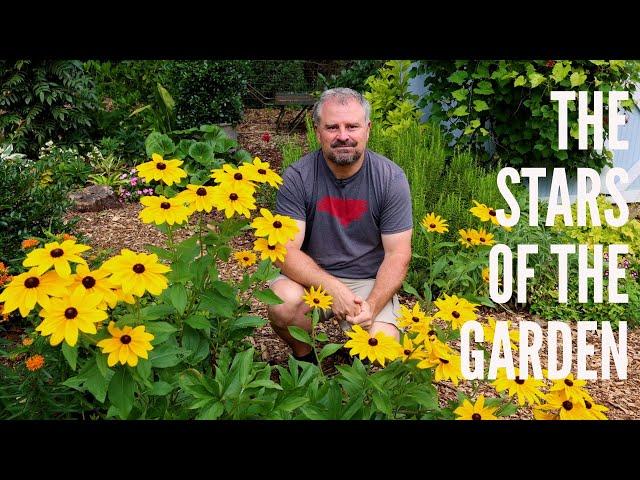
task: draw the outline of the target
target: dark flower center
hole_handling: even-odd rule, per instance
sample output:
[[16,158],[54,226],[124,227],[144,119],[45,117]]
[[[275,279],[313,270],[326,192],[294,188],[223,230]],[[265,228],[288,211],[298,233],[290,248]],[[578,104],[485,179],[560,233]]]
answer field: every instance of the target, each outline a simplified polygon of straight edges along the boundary
[[491,209],[489,211],[489,215],[492,216],[496,216],[496,214],[495,210]]
[[34,288],[38,287],[40,282],[38,278],[34,277],[30,277],[25,280],[24,285],[27,288]]
[[273,227],[275,228],[279,228],[278,229],[282,227],[282,223],[280,221],[276,221],[273,223]]
[[480,239],[479,240],[483,243],[486,241],[484,237],[480,237]]
[[459,313],[456,311],[452,311],[452,316],[457,319],[458,318],[460,317],[460,313]]
[[232,193],[229,195],[229,199],[233,201],[236,201],[238,199],[238,195],[236,193]]
[[564,380],[565,385],[569,386],[569,387],[573,386],[573,382],[571,380],[567,379]]
[[373,347],[377,346],[378,344],[378,340],[375,338],[371,338],[368,340],[368,344]]
[[440,363],[447,364],[449,363],[449,360],[441,358],[438,359],[442,362]]
[[478,413],[474,413],[471,418],[473,419],[471,420],[481,420],[481,415]]
[[57,249],[53,249],[50,253],[51,257],[57,258],[62,256],[64,255],[64,251],[60,248],[55,248]]
[[436,335],[436,331],[435,330],[431,330],[428,332],[428,336],[434,336]]
[[429,225],[429,226],[431,229],[435,229],[436,227],[436,225],[432,223],[432,224]]
[[315,304],[319,304],[320,302],[321,301],[317,298],[314,298],[313,301]]
[[82,279],[82,283],[83,285],[86,289],[90,289],[94,287],[96,283],[96,280],[91,276],[87,276]]
[[234,174],[234,179],[237,180],[241,180],[243,179],[243,175],[239,172]]
[[171,206],[172,205],[168,202],[162,202],[160,205],[161,208],[164,209],[169,209]]
[[563,402],[562,405],[563,408],[568,411],[572,409],[573,407],[573,403],[567,400]]
[[525,380],[519,378],[519,376],[516,376],[515,378],[515,382],[520,385],[521,385],[525,383]]
[[593,405],[587,400],[586,399],[584,400],[585,406],[587,409],[591,409]]
[[472,239],[469,237],[467,237],[466,241],[467,239],[467,243],[468,241],[470,243]]
[[266,247],[270,250],[275,250],[276,248],[276,246],[274,245],[269,245]]
[[259,169],[258,172],[259,174],[264,175],[267,173],[265,169]]
[[196,194],[199,196],[206,196],[207,194],[207,192],[205,188],[203,187],[201,187],[197,189]]
[[249,257],[246,256],[244,257],[243,258],[244,261],[249,261]]
[[407,349],[405,349],[404,352],[405,355],[409,355],[411,354],[411,350]]
[[145,270],[145,266],[142,264],[138,263],[133,266],[133,270],[135,273],[140,274],[144,272]]
[[412,316],[412,321],[417,323],[418,322],[421,320],[417,317],[415,315],[413,318]]
[[131,338],[129,335],[122,335],[120,338],[121,343],[126,345],[130,343],[132,339]]
[[156,164],[156,168],[159,170],[165,170],[166,168],[166,164],[161,162],[159,162]]
[[73,307],[70,307],[66,309],[64,313],[65,317],[70,320],[74,318],[78,315],[78,313],[77,309]]

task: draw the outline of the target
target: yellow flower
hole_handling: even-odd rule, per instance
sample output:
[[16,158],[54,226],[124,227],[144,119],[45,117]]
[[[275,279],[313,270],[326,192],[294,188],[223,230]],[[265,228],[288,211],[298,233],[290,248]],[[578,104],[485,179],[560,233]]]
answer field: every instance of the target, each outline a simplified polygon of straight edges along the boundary
[[438,215],[437,217],[433,212],[423,218],[421,224],[427,232],[431,232],[444,233],[448,231],[448,225],[445,220]]
[[77,343],[78,331],[93,334],[97,332],[95,324],[107,318],[107,313],[97,308],[101,297],[97,294],[86,294],[80,290],[75,290],[72,294],[61,299],[54,298],[50,300],[49,305],[41,310],[40,315],[45,319],[35,328],[44,336],[51,335],[50,343],[53,347],[65,340],[68,345],[73,346]]
[[184,162],[178,159],[166,160],[159,154],[153,153],[151,161],[141,164],[136,167],[139,174],[145,181],[146,183],[150,183],[153,180],[162,181],[168,185],[172,185],[174,183],[180,183],[181,179],[187,177],[187,173],[183,169],[179,168]]
[[485,401],[484,397],[481,393],[477,399],[475,404],[471,404],[469,400],[465,399],[462,405],[457,408],[454,412],[458,416],[457,420],[499,420],[494,414],[498,407],[485,407],[484,402]]
[[489,283],[490,279],[489,274],[490,276],[490,272],[488,267],[484,267],[482,271],[482,278],[485,283]]
[[214,187],[188,184],[184,190],[174,197],[176,201],[180,201],[182,203],[189,203],[189,212],[198,211],[202,211],[211,212],[214,205],[213,200]]
[[148,351],[154,349],[150,342],[155,336],[145,331],[145,326],[138,326],[134,328],[130,326],[125,326],[121,329],[117,328],[114,321],[109,323],[108,330],[112,338],[99,341],[96,345],[103,349],[103,353],[109,354],[107,362],[109,367],[113,366],[119,361],[122,365],[129,364],[132,368],[138,364],[138,357],[148,359]]
[[438,357],[438,364],[435,371],[435,381],[450,380],[453,384],[457,386],[462,376],[460,359],[460,355],[450,354],[446,354]]
[[115,304],[117,301],[117,297],[113,289],[115,287],[109,278],[107,278],[110,274],[106,270],[99,269],[92,271],[85,265],[77,265],[76,273],[73,277],[74,281],[70,288],[72,290],[79,289],[87,294],[98,294],[100,297],[100,306],[106,307],[107,304]]
[[331,307],[332,301],[332,296],[328,295],[320,285],[316,291],[312,285],[309,290],[305,290],[305,294],[302,298],[309,307],[314,308],[318,308],[327,309]]
[[238,185],[247,188],[253,196],[255,190],[255,186],[250,179],[254,173],[254,167],[246,163],[238,168],[230,164],[226,164],[220,169],[211,170],[212,174],[211,177],[215,179],[215,183],[228,185],[231,187],[236,188]]
[[515,367],[515,373],[516,377],[512,380],[508,379],[505,367],[498,370],[497,378],[492,382],[497,392],[501,392],[507,390],[510,397],[517,395],[518,405],[523,405],[527,402],[532,405],[541,403],[541,399],[544,399],[545,394],[540,389],[544,384],[542,380],[537,380],[531,377],[524,379],[519,378],[519,368]]
[[593,419],[592,411],[587,409],[585,406],[584,399],[577,399],[569,398],[564,390],[557,390],[559,391],[549,393],[545,398],[547,403],[537,407],[538,410],[543,411],[553,410],[558,412],[559,418],[561,420],[588,420]]
[[256,254],[248,250],[238,251],[238,252],[234,253],[234,258],[244,267],[248,267],[253,265],[256,261]]
[[591,416],[595,420],[607,420],[606,416],[603,412],[610,410],[606,407],[589,401],[590,400],[583,399],[583,402],[587,411],[587,414]]
[[247,169],[249,179],[261,183],[266,183],[275,188],[279,188],[279,184],[283,184],[283,180],[277,173],[270,169],[269,163],[260,161],[259,157],[255,157],[252,164],[244,162],[243,166],[251,167]]
[[386,360],[392,361],[400,356],[402,351],[402,346],[394,339],[381,332],[376,333],[375,337],[371,337],[368,332],[364,330],[358,325],[353,325],[352,330],[345,334],[351,338],[343,345],[350,350],[350,356],[358,355],[362,360],[367,358],[371,361],[378,361],[383,367]]
[[40,242],[38,239],[33,238],[31,239],[27,239],[23,240],[21,244],[21,248],[24,250],[37,246]]
[[493,240],[494,236],[493,234],[487,232],[483,229],[481,229],[477,231],[477,240],[480,245],[487,245],[489,246],[494,244],[496,240]]
[[28,267],[37,267],[36,274],[41,274],[54,267],[57,273],[62,277],[68,277],[71,273],[70,262],[84,264],[87,262],[77,254],[90,249],[91,247],[85,245],[79,244],[71,240],[66,240],[61,243],[55,242],[48,243],[44,247],[32,251],[28,254],[23,262],[23,266]]
[[286,247],[281,244],[269,245],[267,239],[263,238],[258,238],[254,243],[254,250],[261,252],[261,259],[269,259],[273,262],[279,261],[284,262],[287,251]]
[[474,200],[473,201],[477,207],[470,208],[470,212],[484,222],[486,221],[490,221],[496,225],[500,225],[496,217],[496,213],[495,209],[488,207],[484,204],[481,204]]
[[62,297],[68,294],[67,288],[73,281],[72,277],[62,278],[54,271],[47,272],[42,275],[37,275],[37,268],[33,267],[27,272],[15,276],[11,282],[0,295],[0,302],[5,302],[4,308],[6,313],[19,309],[20,313],[23,317],[27,316],[37,303],[42,307],[46,307],[49,301],[49,297]]
[[400,328],[407,328],[411,331],[413,331],[413,326],[422,323],[429,324],[430,326],[431,321],[427,316],[421,309],[420,305],[417,301],[411,310],[403,305],[400,306],[398,322]]
[[458,240],[461,244],[467,248],[469,248],[475,245],[479,245],[479,242],[476,229],[463,230],[465,229],[460,229],[459,232],[461,238]]
[[[112,290],[116,296],[116,302],[110,303],[108,304],[110,308],[114,308],[119,300],[124,302],[132,305],[136,303],[135,297],[130,293],[125,294],[121,288],[112,289]],[[101,304],[98,308],[104,308]]]
[[286,244],[288,240],[293,240],[299,229],[295,221],[289,217],[278,214],[274,215],[266,209],[262,208],[260,210],[262,217],[255,218],[250,226],[256,229],[255,235],[258,237],[267,237],[267,241],[269,245]]
[[45,360],[43,356],[38,354],[37,354],[28,358],[25,363],[27,369],[33,372],[34,371],[38,370],[44,366]]
[[478,305],[469,302],[463,298],[459,298],[455,295],[451,296],[444,294],[444,299],[439,299],[434,302],[434,304],[439,310],[435,315],[435,317],[451,322],[452,328],[455,330],[459,329],[462,325],[468,321],[477,319],[477,316],[475,310]]
[[147,290],[154,295],[160,295],[168,285],[167,279],[163,274],[170,271],[170,268],[158,262],[158,258],[156,254],[152,254],[136,253],[128,249],[122,249],[121,254],[108,260],[102,265],[102,269],[108,272],[112,273],[111,281],[116,285],[122,286],[122,290],[125,295],[133,294],[141,298]]
[[550,395],[556,392],[560,392],[569,400],[575,403],[580,402],[582,399],[593,400],[588,392],[586,391],[585,386],[587,382],[584,380],[574,379],[573,374],[571,373],[564,379],[555,380],[549,392]]
[[408,335],[404,335],[402,343],[402,351],[401,355],[404,362],[413,359],[422,360],[427,357],[428,353],[424,350],[424,346],[417,343],[414,344],[412,340]]
[[155,223],[158,225],[165,223],[170,225],[183,223],[187,221],[190,211],[180,199],[168,198],[162,196],[144,196],[140,199],[140,203],[146,207],[138,214],[144,223]]
[[250,210],[256,210],[255,201],[253,196],[254,190],[248,186],[246,182],[236,182],[234,183],[224,183],[213,188],[212,201],[216,209],[220,210],[224,210],[226,218],[231,218],[236,212],[248,218],[251,216]]
[[[488,324],[484,324],[482,325],[484,336],[484,342],[494,343],[495,332],[496,324],[496,319],[492,316],[487,316]],[[519,336],[519,330],[515,329],[509,331],[509,337],[511,341],[510,343],[511,349],[516,351],[518,350]]]

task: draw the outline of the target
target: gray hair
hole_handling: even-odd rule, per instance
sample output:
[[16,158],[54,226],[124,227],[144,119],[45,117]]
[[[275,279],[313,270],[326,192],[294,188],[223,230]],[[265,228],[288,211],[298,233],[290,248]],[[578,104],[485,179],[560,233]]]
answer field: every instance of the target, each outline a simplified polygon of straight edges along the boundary
[[355,100],[363,107],[365,115],[365,122],[370,122],[371,106],[369,102],[361,93],[349,88],[333,88],[323,92],[313,108],[312,115],[314,126],[318,125],[320,121],[320,110],[323,104],[328,100],[335,100],[341,104],[345,104],[350,100]]

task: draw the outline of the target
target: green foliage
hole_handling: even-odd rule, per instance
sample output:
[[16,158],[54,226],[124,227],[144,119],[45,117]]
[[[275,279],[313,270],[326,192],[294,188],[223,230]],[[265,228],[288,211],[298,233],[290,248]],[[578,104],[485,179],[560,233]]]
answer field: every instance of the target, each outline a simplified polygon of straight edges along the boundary
[[14,61],[0,60],[0,141],[4,140],[13,144],[17,150],[35,156],[39,147],[49,140],[59,143],[78,143],[88,138],[92,124],[91,115],[97,106],[97,98],[94,91],[92,79],[86,74],[80,61],[36,61],[24,60]]
[[377,75],[369,77],[366,81],[366,85],[370,90],[364,93],[365,98],[372,104],[371,120],[382,127],[381,134],[394,136],[410,127],[414,122],[420,119],[421,113],[416,107],[417,97],[409,93],[409,70],[411,65],[410,61],[388,61],[379,71]]
[[377,74],[379,69],[383,67],[385,61],[379,60],[356,60],[352,61],[348,61],[346,65],[341,69],[339,73],[333,74],[326,76],[321,73],[317,74],[323,89],[328,89],[340,87],[346,88],[350,88],[357,91],[362,92],[367,88],[367,79]]
[[[431,121],[447,126],[445,136],[447,144],[470,145],[479,160],[513,166],[574,167],[580,166],[598,168],[610,163],[610,153],[598,154],[593,148],[593,138],[589,136],[589,149],[578,150],[577,102],[570,102],[568,116],[570,131],[569,150],[558,150],[558,102],[552,102],[549,95],[552,90],[585,90],[592,91],[630,90],[629,100],[622,105],[629,110],[633,104],[631,98],[636,89],[636,83],[640,78],[637,62],[613,60],[609,61],[576,60],[572,61],[539,60],[533,61],[484,61],[422,61],[412,70],[412,74],[427,74],[424,83],[427,90],[419,102],[420,107],[431,105]],[[606,92],[604,98],[605,118],[608,113]],[[486,144],[489,140],[493,154],[487,154]],[[605,136],[609,133],[605,125]]]
[[228,123],[235,124],[241,119],[242,111],[242,98],[245,93],[248,68],[246,61],[177,61],[172,63],[168,81],[168,87],[176,101],[176,120],[178,128],[187,128],[193,125],[212,123]]
[[[300,60],[249,60],[247,63],[247,82],[261,94],[265,97],[274,99],[276,92],[309,92],[312,86],[306,81],[304,71],[304,61]],[[264,105],[248,91],[244,96],[244,102],[245,106],[254,108],[263,106]]]

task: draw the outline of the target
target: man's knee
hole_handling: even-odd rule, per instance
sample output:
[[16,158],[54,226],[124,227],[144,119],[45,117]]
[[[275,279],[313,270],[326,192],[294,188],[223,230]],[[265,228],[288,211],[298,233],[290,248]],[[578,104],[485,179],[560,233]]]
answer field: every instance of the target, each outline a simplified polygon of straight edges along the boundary
[[369,331],[370,336],[375,336],[376,333],[381,331],[386,335],[391,337],[398,341],[399,341],[400,337],[399,330],[394,324],[377,321],[372,326]]
[[284,302],[279,305],[268,305],[268,314],[270,322],[277,327],[285,328],[293,323],[294,319],[303,314],[304,306],[303,300],[304,290],[302,286],[289,279],[281,279],[271,286],[272,291]]

